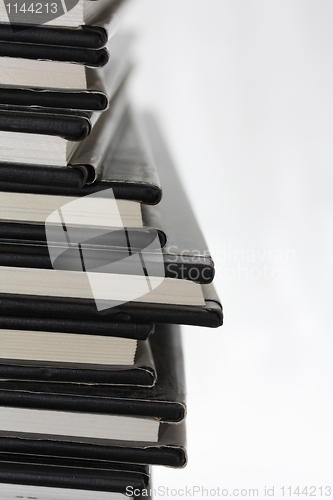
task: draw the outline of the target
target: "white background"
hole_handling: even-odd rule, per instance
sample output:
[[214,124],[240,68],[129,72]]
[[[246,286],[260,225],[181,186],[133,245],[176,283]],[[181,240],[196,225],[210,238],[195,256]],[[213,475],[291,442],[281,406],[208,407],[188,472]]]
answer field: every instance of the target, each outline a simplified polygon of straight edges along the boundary
[[218,330],[184,327],[188,394],[188,441],[189,463],[185,470],[154,468],[154,488],[163,485],[171,488],[198,485],[208,488],[259,488],[259,498],[264,498],[264,487],[275,487],[275,498],[281,498],[281,486],[333,486],[333,377],[332,264],[333,240],[332,228],[333,60],[333,2],[329,0],[137,0],[127,17],[127,24],[135,28],[139,35],[136,46],[138,68],[133,76],[132,93],[138,107],[148,107],[156,112],[216,263],[216,286],[224,306],[226,324]]

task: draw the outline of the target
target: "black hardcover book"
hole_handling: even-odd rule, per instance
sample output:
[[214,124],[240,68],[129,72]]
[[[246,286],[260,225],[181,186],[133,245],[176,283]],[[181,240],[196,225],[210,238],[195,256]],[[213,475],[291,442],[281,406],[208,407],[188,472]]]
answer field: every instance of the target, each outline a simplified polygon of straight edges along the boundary
[[5,42],[25,43],[32,44],[58,46],[73,47],[91,49],[98,49],[102,48],[107,44],[108,38],[108,29],[101,26],[80,26],[80,29],[74,29],[69,27],[41,25],[37,26],[26,24],[5,23],[0,22],[0,41]]
[[91,122],[91,113],[82,111],[49,109],[35,109],[26,107],[18,107],[2,106],[0,109],[0,132],[9,132],[55,136],[60,136],[69,141],[82,141],[90,132],[92,127]]
[[77,458],[93,460],[110,461],[124,463],[158,465],[180,468],[185,467],[187,462],[186,439],[186,429],[185,422],[177,425],[169,424],[161,424],[160,427],[158,442],[122,441],[111,441],[107,444],[95,443],[88,443],[82,439],[76,442],[69,440],[60,441],[52,438],[46,439],[41,439],[37,436],[24,437],[26,436],[13,437],[8,433],[0,432],[0,450],[6,452],[50,456]]
[[61,168],[66,167],[78,148],[83,146],[86,139],[100,116],[99,112],[45,108],[40,108],[12,106],[0,106],[0,145],[2,161],[8,164],[13,163],[24,163],[28,165],[48,165]]
[[20,43],[4,42],[0,41],[0,57],[7,57],[39,61],[50,61],[72,63],[80,64],[91,67],[102,67],[106,65],[109,60],[110,55],[107,49],[104,47],[100,49],[94,49],[75,47],[40,45],[25,43]]
[[[133,351],[137,343],[135,356],[133,364],[120,364],[119,355],[124,356],[120,346],[121,342],[112,342],[115,346],[113,356],[117,359],[109,360],[111,347],[103,350],[103,340],[98,335],[97,353],[104,356],[108,361],[96,363],[93,358],[96,354],[96,346],[92,355],[88,354],[94,346],[93,338],[86,342],[87,334],[78,334],[73,348],[73,335],[65,333],[60,336],[58,332],[18,331],[0,329],[1,345],[2,345],[0,363],[0,380],[16,380],[75,383],[92,385],[97,384],[144,387],[153,387],[156,381],[155,365],[150,346],[149,340],[133,342]],[[61,341],[60,348],[66,354],[65,359],[53,346]],[[81,353],[84,349],[84,362],[77,358],[77,352]],[[66,341],[66,336],[70,338],[69,347]],[[125,344],[124,350],[129,346]]]
[[21,324],[21,329],[35,329],[37,324],[46,326],[41,329],[49,331],[66,331],[69,327],[75,333],[84,323],[91,332],[96,334],[97,325],[104,325],[104,329],[117,330],[122,323],[121,332],[132,331],[131,323],[138,324],[148,324],[152,322],[194,325],[198,326],[217,327],[222,326],[222,306],[212,284],[194,286],[200,287],[203,298],[203,305],[174,304],[133,301],[98,311],[94,299],[78,299],[66,297],[62,297],[8,293],[0,293],[0,323],[8,324],[2,328],[11,328],[7,325],[11,323],[13,328],[20,328],[16,325]]

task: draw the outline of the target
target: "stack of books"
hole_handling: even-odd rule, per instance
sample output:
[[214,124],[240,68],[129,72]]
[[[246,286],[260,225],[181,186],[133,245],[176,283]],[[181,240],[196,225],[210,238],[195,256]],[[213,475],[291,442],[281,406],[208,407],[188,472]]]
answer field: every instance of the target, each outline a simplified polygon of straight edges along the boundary
[[37,25],[36,13],[13,12],[14,3],[0,9],[0,411],[0,498],[77,499],[113,499],[146,496],[150,486],[150,465],[185,467],[187,460],[185,434],[186,402],[180,324],[214,327],[222,325],[222,308],[213,286],[214,264],[153,116],[134,113],[126,94],[126,86],[132,66],[130,51],[132,37],[116,29],[124,1],[80,0],[68,12],[51,19]]

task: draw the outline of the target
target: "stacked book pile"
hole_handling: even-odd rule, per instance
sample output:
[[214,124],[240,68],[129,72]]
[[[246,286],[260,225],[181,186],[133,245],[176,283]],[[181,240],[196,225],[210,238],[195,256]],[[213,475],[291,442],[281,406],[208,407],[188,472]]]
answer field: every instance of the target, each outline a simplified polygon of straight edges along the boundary
[[126,94],[126,86],[132,66],[130,54],[131,37],[116,29],[123,2],[108,0],[79,0],[71,9],[66,2],[49,4],[69,11],[52,18],[41,3],[44,17],[37,26],[36,12],[23,12],[12,3],[0,8],[0,388],[0,498],[35,498],[48,500],[137,498],[150,490],[150,465],[181,467],[186,466],[185,421],[186,412],[184,370],[179,324],[216,327],[222,325],[222,308],[213,287],[214,265],[206,244],[153,117],[134,114]]

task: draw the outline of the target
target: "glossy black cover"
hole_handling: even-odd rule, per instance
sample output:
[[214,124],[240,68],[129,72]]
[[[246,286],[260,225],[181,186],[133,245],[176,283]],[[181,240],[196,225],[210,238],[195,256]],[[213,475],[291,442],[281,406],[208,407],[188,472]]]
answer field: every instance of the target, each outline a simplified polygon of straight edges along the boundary
[[[83,320],[89,322],[92,330],[94,323],[98,324],[105,323],[108,329],[113,322],[119,324],[125,322],[124,328],[130,328],[131,323],[137,324],[154,322],[159,323],[185,324],[198,326],[217,327],[222,325],[222,307],[212,284],[202,285],[205,302],[205,306],[193,306],[132,302],[104,310],[98,312],[94,300],[51,297],[8,294],[0,294],[0,314],[13,319],[13,325],[20,319],[22,329],[33,329],[28,325],[43,321],[47,326],[46,331],[57,331],[52,326],[53,322],[59,329],[59,323],[63,324],[61,331],[65,331],[67,321],[71,328],[77,323],[81,324]],[[0,315],[0,324],[2,319]]]
[[[130,321],[130,317],[125,314],[117,314],[113,317],[109,318],[101,317],[83,318],[79,315],[75,314],[76,309],[70,309],[69,313],[63,314],[60,310],[51,314],[41,314],[41,309],[39,308],[37,314],[33,309],[25,308],[27,303],[21,301],[21,298],[15,298],[11,300],[0,299],[0,328],[5,329],[17,329],[35,331],[47,331],[99,335],[113,336],[143,340],[147,339],[154,331],[155,327],[151,320],[139,322]],[[22,306],[26,309],[22,313],[18,308]]]
[[14,453],[39,455],[43,457],[48,456],[119,462],[129,464],[141,464],[160,465],[181,468],[185,466],[187,462],[186,439],[186,431],[185,422],[177,425],[169,424],[161,424],[158,443],[119,441],[111,441],[108,445],[96,443],[86,443],[83,439],[78,442],[73,442],[69,439],[61,441],[50,438],[41,439],[36,436],[24,437],[25,436],[15,437],[0,431],[0,451]]
[[70,111],[64,112],[60,112],[60,110],[36,110],[27,108],[18,110],[13,108],[8,108],[0,107],[0,131],[15,132],[55,136],[59,136],[70,141],[81,141],[89,135],[91,128],[90,113],[79,112],[75,113]]
[[72,47],[95,49],[103,48],[106,45],[108,38],[107,30],[103,27],[97,26],[81,26],[79,29],[54,26],[38,26],[9,23],[0,23],[0,40],[4,42],[13,42],[43,45],[50,45]]
[[55,90],[49,91],[37,91],[30,89],[7,87],[0,87],[0,103],[3,104],[25,106],[53,107],[78,109],[93,110],[102,110],[106,109],[108,102],[106,95],[100,92],[91,92],[87,91],[83,92],[67,91],[59,91]]
[[84,166],[81,168],[77,167],[73,168],[69,167],[65,168],[51,167],[44,168],[39,166],[11,163],[0,163],[0,187],[1,191],[18,192],[30,192],[31,189],[38,194],[45,194],[44,191],[50,186],[57,188],[55,194],[65,194],[69,186],[73,190],[77,189],[80,190],[86,183],[88,176],[88,171]]
[[106,48],[96,49],[61,46],[39,45],[26,43],[8,42],[4,42],[0,41],[0,57],[10,57],[37,60],[41,60],[56,61],[81,64],[92,67],[103,67],[109,61],[109,54]]

